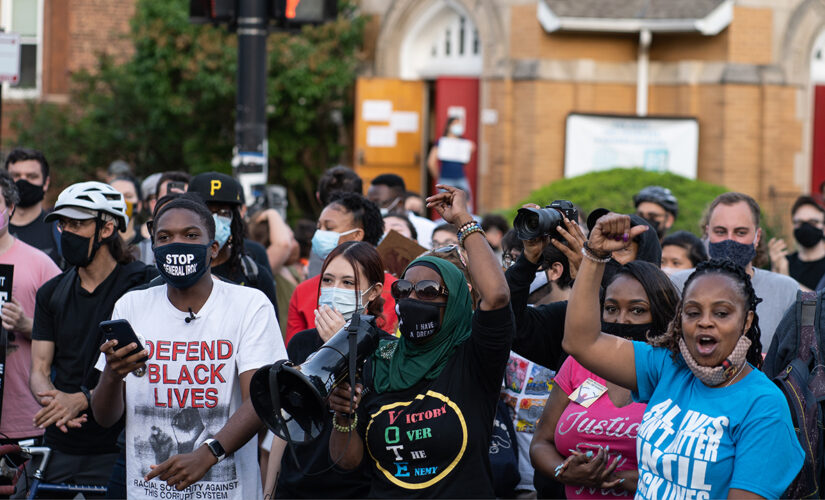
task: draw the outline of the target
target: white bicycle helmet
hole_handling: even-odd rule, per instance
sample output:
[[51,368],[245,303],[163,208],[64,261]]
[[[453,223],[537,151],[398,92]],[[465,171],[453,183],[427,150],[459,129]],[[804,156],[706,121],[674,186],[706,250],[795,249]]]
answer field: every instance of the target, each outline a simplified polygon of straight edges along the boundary
[[95,181],[89,181],[71,185],[61,192],[55,204],[55,209],[45,217],[45,221],[55,220],[61,216],[74,219],[84,220],[96,217],[99,213],[111,216],[115,221],[120,231],[125,232],[129,219],[126,213],[126,204],[122,194],[110,185]]

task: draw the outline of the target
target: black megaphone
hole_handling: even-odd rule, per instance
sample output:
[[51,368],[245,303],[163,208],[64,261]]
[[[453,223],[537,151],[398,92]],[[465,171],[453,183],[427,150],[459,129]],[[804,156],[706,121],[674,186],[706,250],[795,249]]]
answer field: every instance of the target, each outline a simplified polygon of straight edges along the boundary
[[256,413],[272,432],[280,438],[296,444],[304,444],[312,441],[321,434],[330,417],[327,396],[337,384],[348,380],[352,366],[357,373],[363,366],[367,357],[377,349],[380,332],[370,324],[371,316],[355,314],[351,321],[315,352],[302,364],[297,366],[286,360],[262,367],[254,374],[250,384],[250,396]]

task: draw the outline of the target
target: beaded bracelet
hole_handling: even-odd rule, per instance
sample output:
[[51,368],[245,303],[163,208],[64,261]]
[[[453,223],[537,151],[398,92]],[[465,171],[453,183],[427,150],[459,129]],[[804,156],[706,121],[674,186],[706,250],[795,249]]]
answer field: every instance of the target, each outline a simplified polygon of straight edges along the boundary
[[582,248],[582,255],[586,258],[594,262],[599,263],[605,263],[610,262],[611,256],[608,252],[607,257],[601,257],[596,254],[593,250],[589,248],[585,242]]
[[484,232],[478,223],[474,221],[473,224],[458,232],[459,245],[464,248],[464,242],[466,238],[471,234],[476,232],[480,232],[484,236],[485,236]]
[[459,225],[458,232],[459,234],[477,223],[474,219],[471,219],[470,221],[460,226]]
[[358,414],[354,414],[351,422],[348,427],[342,426],[338,424],[336,418],[336,414],[333,414],[332,419],[333,429],[341,433],[349,433],[354,430],[357,426],[358,420]]

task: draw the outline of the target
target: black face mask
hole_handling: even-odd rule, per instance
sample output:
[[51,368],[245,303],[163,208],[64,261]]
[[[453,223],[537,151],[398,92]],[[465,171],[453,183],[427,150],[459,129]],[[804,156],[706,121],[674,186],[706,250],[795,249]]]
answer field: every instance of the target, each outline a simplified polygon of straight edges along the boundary
[[[93,245],[91,253],[89,253],[89,245],[91,238],[78,235],[64,230],[61,234],[61,252],[63,257],[68,264],[81,268],[88,266],[92,261],[100,244]],[[98,235],[96,230],[95,235]]]
[[21,179],[15,182],[19,192],[20,198],[18,205],[22,208],[27,208],[33,206],[43,200],[44,194],[43,186],[35,185],[24,179]]
[[396,311],[399,321],[398,327],[401,334],[410,342],[417,343],[421,343],[426,341],[433,336],[440,330],[441,322],[441,309],[446,307],[446,303],[436,303],[407,298],[397,300],[396,307]]
[[656,231],[657,235],[660,240],[664,237],[666,230],[664,221],[658,222],[652,219],[642,218]]
[[647,342],[647,333],[652,329],[652,323],[637,324],[617,323],[609,323],[602,321],[601,326],[601,331],[608,334],[624,338],[628,340],[634,341]]
[[794,237],[801,247],[811,248],[817,245],[823,238],[823,231],[804,221],[799,227],[794,230]]

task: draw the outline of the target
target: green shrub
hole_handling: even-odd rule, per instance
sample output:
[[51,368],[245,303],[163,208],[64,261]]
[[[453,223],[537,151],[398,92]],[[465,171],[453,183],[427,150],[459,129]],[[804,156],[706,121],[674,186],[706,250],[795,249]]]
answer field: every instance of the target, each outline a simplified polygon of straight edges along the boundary
[[669,188],[679,201],[679,215],[671,231],[686,230],[701,236],[700,222],[705,209],[715,197],[729,190],[724,187],[690,179],[670,173],[660,173],[636,169],[617,168],[583,175],[572,178],[559,180],[533,191],[526,199],[506,212],[510,220],[514,219],[517,210],[522,204],[532,202],[543,206],[557,199],[566,199],[571,201],[587,213],[597,208],[604,207],[620,213],[633,213],[635,209],[632,201],[633,195],[646,186],[657,185]]

